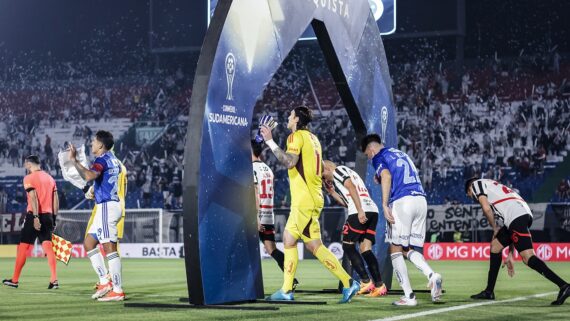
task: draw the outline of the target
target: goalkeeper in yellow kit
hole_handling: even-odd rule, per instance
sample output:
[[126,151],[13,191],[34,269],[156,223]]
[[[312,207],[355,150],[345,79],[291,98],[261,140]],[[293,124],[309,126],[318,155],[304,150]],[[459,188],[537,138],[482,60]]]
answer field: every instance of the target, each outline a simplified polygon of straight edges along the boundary
[[287,140],[287,152],[283,151],[273,140],[271,130],[267,123],[260,124],[260,131],[261,135],[280,163],[287,167],[290,181],[291,197],[291,211],[283,235],[285,257],[284,264],[284,280],[282,288],[266,299],[271,300],[281,300],[290,301],[294,299],[292,287],[298,261],[297,240],[302,239],[306,246],[323,265],[342,282],[343,287],[341,303],[348,303],[358,291],[360,286],[358,282],[352,279],[342,267],[337,258],[322,244],[319,221],[319,217],[324,204],[324,200],[322,192],[322,174],[323,168],[321,146],[317,137],[308,130],[308,125],[312,119],[312,113],[307,107],[301,106],[293,109],[289,115],[287,127],[292,131]]

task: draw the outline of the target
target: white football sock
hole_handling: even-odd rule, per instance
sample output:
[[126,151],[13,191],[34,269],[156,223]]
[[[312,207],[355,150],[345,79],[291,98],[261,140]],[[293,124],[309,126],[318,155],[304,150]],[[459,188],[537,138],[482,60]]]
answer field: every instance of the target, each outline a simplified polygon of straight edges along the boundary
[[410,249],[407,255],[407,256],[410,261],[429,279],[430,277],[434,272],[425,260],[424,256],[420,253],[416,251]]
[[120,256],[117,252],[114,252],[107,254],[107,257],[109,265],[109,269],[113,285],[113,291],[117,293],[123,292],[122,289],[121,270],[122,268]]
[[402,252],[391,254],[391,258],[393,267],[398,281],[400,285],[404,292],[405,296],[409,298],[412,292],[413,292],[411,286],[408,275],[406,264]]
[[108,271],[105,265],[103,256],[102,255],[98,247],[96,247],[96,248],[87,252],[87,254],[96,273],[99,278],[99,283],[102,284],[106,284],[110,281],[107,278]]

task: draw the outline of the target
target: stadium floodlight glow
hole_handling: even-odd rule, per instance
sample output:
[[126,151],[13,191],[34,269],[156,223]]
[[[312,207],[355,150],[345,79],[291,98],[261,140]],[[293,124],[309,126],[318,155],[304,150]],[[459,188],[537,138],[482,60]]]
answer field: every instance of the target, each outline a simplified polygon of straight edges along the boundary
[[[311,25],[358,139],[371,131],[381,134],[387,146],[394,147],[397,143],[395,113],[388,67],[379,29],[367,0],[265,0],[219,0],[202,47],[193,86],[185,152],[183,189],[185,261],[190,303],[198,305],[250,301],[264,297],[262,283],[251,158],[251,124],[254,106],[269,82],[306,29]],[[379,201],[381,192],[373,183],[374,172],[361,153],[356,156],[356,171],[365,178],[371,194]],[[379,242],[374,248],[378,258],[388,258],[386,243]],[[381,214],[376,231],[381,235],[385,232],[385,222]],[[390,276],[383,277],[389,286]]]

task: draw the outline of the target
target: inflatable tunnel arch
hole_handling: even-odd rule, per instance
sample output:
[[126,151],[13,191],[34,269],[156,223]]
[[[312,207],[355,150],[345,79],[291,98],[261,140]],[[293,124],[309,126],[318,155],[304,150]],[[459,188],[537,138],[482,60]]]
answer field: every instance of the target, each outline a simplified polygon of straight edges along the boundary
[[[386,58],[379,30],[367,0],[219,0],[201,51],[193,87],[185,152],[185,171],[183,183],[184,233],[186,271],[190,303],[198,305],[256,300],[263,295],[250,150],[250,129],[255,103],[285,58],[308,26],[312,26],[358,138],[370,132],[379,133],[388,146],[395,146],[397,142],[394,107]],[[357,156],[357,171],[366,178],[368,185],[372,187],[372,170],[360,152]],[[376,250],[380,258],[386,257],[386,246],[379,241]],[[377,233],[383,236],[384,222],[381,214]],[[376,200],[380,200],[379,188],[373,187],[372,192]]]

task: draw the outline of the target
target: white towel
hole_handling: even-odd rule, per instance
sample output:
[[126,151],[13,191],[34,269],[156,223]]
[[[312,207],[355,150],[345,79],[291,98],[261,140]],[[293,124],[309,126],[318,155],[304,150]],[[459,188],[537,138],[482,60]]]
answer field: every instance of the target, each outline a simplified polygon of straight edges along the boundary
[[[58,153],[58,158],[62,173],[64,179],[80,189],[83,189],[87,183],[80,175],[73,163],[70,159],[70,150],[63,150]],[[85,152],[85,145],[81,145],[80,147],[76,149],[77,153],[77,159],[84,167],[88,168],[89,164]]]

